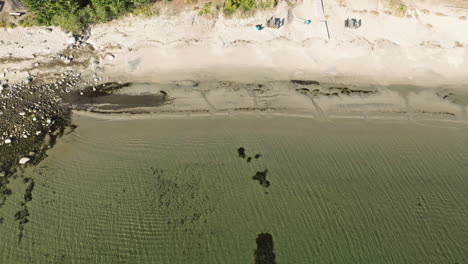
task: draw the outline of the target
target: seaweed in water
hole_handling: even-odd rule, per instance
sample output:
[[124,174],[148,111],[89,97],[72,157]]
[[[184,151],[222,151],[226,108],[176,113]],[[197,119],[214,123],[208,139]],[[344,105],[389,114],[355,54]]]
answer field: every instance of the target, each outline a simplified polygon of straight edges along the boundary
[[256,158],[254,159],[258,159],[262,156],[261,153],[257,153],[254,157]]
[[251,178],[254,180],[255,180],[259,181],[260,185],[265,186],[263,187],[268,188],[270,184],[270,183],[266,178],[268,171],[268,169],[263,170],[265,171],[259,171]]
[[22,210],[18,211],[15,215],[15,220],[21,220],[26,217],[30,215],[29,214],[27,207],[26,207]]
[[246,157],[245,150],[245,148],[241,147],[239,148],[238,149],[238,153],[239,157],[244,158]]
[[274,264],[276,263],[275,258],[275,254],[273,248],[274,244],[273,242],[272,235],[268,233],[261,233],[257,236],[256,240],[257,248],[255,251],[255,264]]
[[25,203],[26,202],[27,202],[32,200],[32,192],[34,188],[34,184],[35,186],[34,180],[31,180],[31,182],[26,189],[24,196]]
[[248,157],[247,160],[247,162],[251,162],[252,158],[253,157]]

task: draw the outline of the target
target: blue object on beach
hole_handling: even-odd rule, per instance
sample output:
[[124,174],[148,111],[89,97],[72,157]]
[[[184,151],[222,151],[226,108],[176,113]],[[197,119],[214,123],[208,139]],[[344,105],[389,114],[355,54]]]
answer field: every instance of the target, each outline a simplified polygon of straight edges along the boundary
[[311,24],[311,20],[305,20],[305,24]]
[[262,26],[260,25],[256,25],[256,30],[261,30],[262,28]]

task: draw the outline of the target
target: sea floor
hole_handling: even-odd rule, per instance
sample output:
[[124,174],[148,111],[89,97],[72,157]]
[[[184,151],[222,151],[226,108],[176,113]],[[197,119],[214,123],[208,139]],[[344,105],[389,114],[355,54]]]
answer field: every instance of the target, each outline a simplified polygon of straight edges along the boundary
[[[0,263],[255,263],[256,237],[262,233],[271,234],[276,263],[467,263],[468,220],[468,125],[464,123],[439,121],[367,120],[355,119],[319,121],[306,118],[238,116],[228,117],[208,117],[159,120],[105,120],[79,116],[74,117],[75,130],[61,139],[37,167],[26,167],[10,185],[13,192],[0,211],[3,220],[0,225]],[[29,222],[20,225],[14,215],[26,206]],[[24,191],[33,181],[32,200],[25,202]],[[240,147],[245,149],[245,158],[241,154]]]

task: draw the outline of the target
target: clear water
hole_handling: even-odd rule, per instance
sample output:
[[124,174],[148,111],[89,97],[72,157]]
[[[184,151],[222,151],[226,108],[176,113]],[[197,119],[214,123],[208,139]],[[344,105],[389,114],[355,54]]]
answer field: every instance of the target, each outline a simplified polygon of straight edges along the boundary
[[[25,169],[24,175],[34,178],[36,184],[32,201],[28,203],[30,222],[26,224],[22,241],[18,244],[18,222],[14,220],[14,213],[19,210],[25,186],[20,177],[11,184],[14,192],[0,212],[5,219],[0,226],[0,263],[254,263],[255,238],[259,232],[272,233],[277,263],[468,263],[468,125],[442,122],[341,120],[323,122],[300,118],[283,117],[265,118],[249,117],[193,118],[189,119],[108,121],[79,117],[74,120],[78,127],[74,132],[62,138],[38,167]],[[256,172],[267,169],[270,187],[265,188],[251,178]],[[238,156],[237,149],[241,146],[246,148],[248,157],[260,152],[263,156],[248,163]]]

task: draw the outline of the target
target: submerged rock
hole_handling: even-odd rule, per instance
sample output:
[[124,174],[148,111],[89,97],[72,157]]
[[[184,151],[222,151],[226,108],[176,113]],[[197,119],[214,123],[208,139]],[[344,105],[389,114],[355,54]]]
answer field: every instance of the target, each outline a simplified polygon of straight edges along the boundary
[[266,178],[268,171],[268,169],[263,170],[265,171],[258,171],[252,178],[253,180],[257,180],[263,187],[268,188],[270,184],[270,183]]
[[239,148],[238,149],[238,153],[239,157],[244,158],[246,157],[245,150],[245,148],[241,147]]
[[255,264],[274,264],[276,263],[275,259],[274,246],[272,235],[268,233],[262,233],[257,236],[256,240],[257,248],[255,251]]

